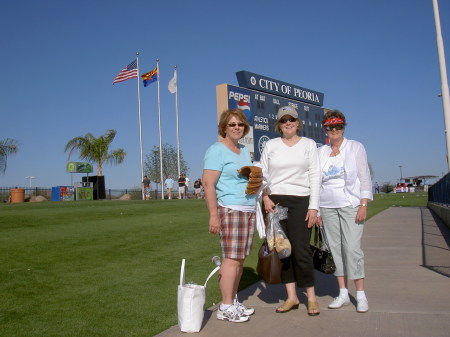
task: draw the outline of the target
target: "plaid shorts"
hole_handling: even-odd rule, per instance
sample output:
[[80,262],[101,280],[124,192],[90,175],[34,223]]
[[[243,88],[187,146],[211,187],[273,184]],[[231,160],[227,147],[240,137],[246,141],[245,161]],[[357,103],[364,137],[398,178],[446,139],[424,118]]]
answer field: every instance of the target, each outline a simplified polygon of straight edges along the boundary
[[256,220],[255,213],[237,211],[224,207],[218,206],[218,213],[221,223],[220,238],[223,258],[238,259],[243,259],[251,253]]

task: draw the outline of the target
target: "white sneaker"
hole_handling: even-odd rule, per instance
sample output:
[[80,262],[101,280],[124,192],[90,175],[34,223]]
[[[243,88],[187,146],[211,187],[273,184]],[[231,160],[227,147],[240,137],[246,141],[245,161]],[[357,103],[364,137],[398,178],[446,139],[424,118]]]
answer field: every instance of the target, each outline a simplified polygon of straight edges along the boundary
[[253,308],[247,307],[241,303],[239,302],[235,299],[234,301],[234,305],[236,306],[238,311],[241,315],[248,316],[253,315],[255,311],[255,309]]
[[239,323],[248,321],[249,317],[240,314],[237,308],[234,304],[231,304],[227,309],[223,310],[220,309],[220,305],[217,311],[217,319],[222,320]]
[[364,299],[357,299],[357,312],[359,313],[363,313],[368,312],[369,308],[368,305],[368,301],[365,297]]
[[335,298],[334,298],[333,302],[330,303],[328,307],[328,308],[333,309],[337,309],[342,307],[343,306],[348,305],[350,304],[350,300],[349,297],[343,298],[339,296]]

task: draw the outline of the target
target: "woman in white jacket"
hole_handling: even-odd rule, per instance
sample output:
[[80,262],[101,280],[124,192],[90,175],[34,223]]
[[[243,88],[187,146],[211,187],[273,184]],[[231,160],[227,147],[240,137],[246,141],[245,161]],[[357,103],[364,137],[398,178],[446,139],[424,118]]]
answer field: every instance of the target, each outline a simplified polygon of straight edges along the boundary
[[359,142],[347,139],[343,136],[346,124],[346,117],[338,110],[330,110],[324,116],[322,125],[331,143],[319,148],[319,158],[321,170],[320,209],[319,224],[323,224],[336,266],[335,274],[340,290],[339,296],[330,303],[329,308],[334,309],[350,304],[348,292],[348,280],[354,280],[356,290],[357,312],[368,312],[368,303],[364,289],[365,272],[364,267],[364,254],[360,245],[364,227],[364,221],[367,215],[367,207],[368,201],[373,199],[371,178],[366,154],[364,146]]

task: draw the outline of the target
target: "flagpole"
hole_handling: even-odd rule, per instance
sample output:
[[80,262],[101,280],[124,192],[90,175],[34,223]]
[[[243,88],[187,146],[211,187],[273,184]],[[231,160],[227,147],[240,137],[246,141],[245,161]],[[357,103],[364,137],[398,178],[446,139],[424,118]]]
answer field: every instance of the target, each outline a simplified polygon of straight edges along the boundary
[[180,164],[180,151],[179,132],[179,123],[178,104],[178,88],[177,71],[177,67],[175,64],[174,69],[174,75],[176,79],[176,88],[175,97],[176,117],[176,129],[177,149],[177,156],[178,172],[178,176],[179,178],[181,173]]
[[162,145],[162,137],[161,124],[160,103],[160,76],[159,63],[159,59],[156,59],[157,67],[157,74],[158,78],[157,82],[158,86],[158,116],[159,134],[160,154],[160,169],[161,189],[161,197],[164,201],[164,186],[163,181],[164,183],[163,176],[163,166]]
[[138,99],[138,111],[139,133],[140,155],[141,178],[140,180],[141,184],[141,195],[143,201],[144,199],[144,186],[142,185],[143,179],[143,159],[142,138],[142,131],[141,116],[140,95],[140,91],[139,60],[139,52],[136,52],[137,75],[137,79]]

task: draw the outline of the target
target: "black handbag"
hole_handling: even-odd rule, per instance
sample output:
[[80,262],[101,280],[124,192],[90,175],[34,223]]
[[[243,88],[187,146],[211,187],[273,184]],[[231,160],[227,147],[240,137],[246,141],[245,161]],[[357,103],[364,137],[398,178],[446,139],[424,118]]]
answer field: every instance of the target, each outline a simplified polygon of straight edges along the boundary
[[258,251],[258,256],[257,271],[258,275],[268,284],[276,284],[281,283],[281,272],[282,264],[278,255],[275,248],[269,251],[268,245],[266,239]]
[[311,230],[310,245],[313,252],[313,260],[314,268],[319,271],[326,274],[332,274],[335,272],[336,268],[333,258],[326,236],[324,228],[321,226],[317,228],[314,224]]

